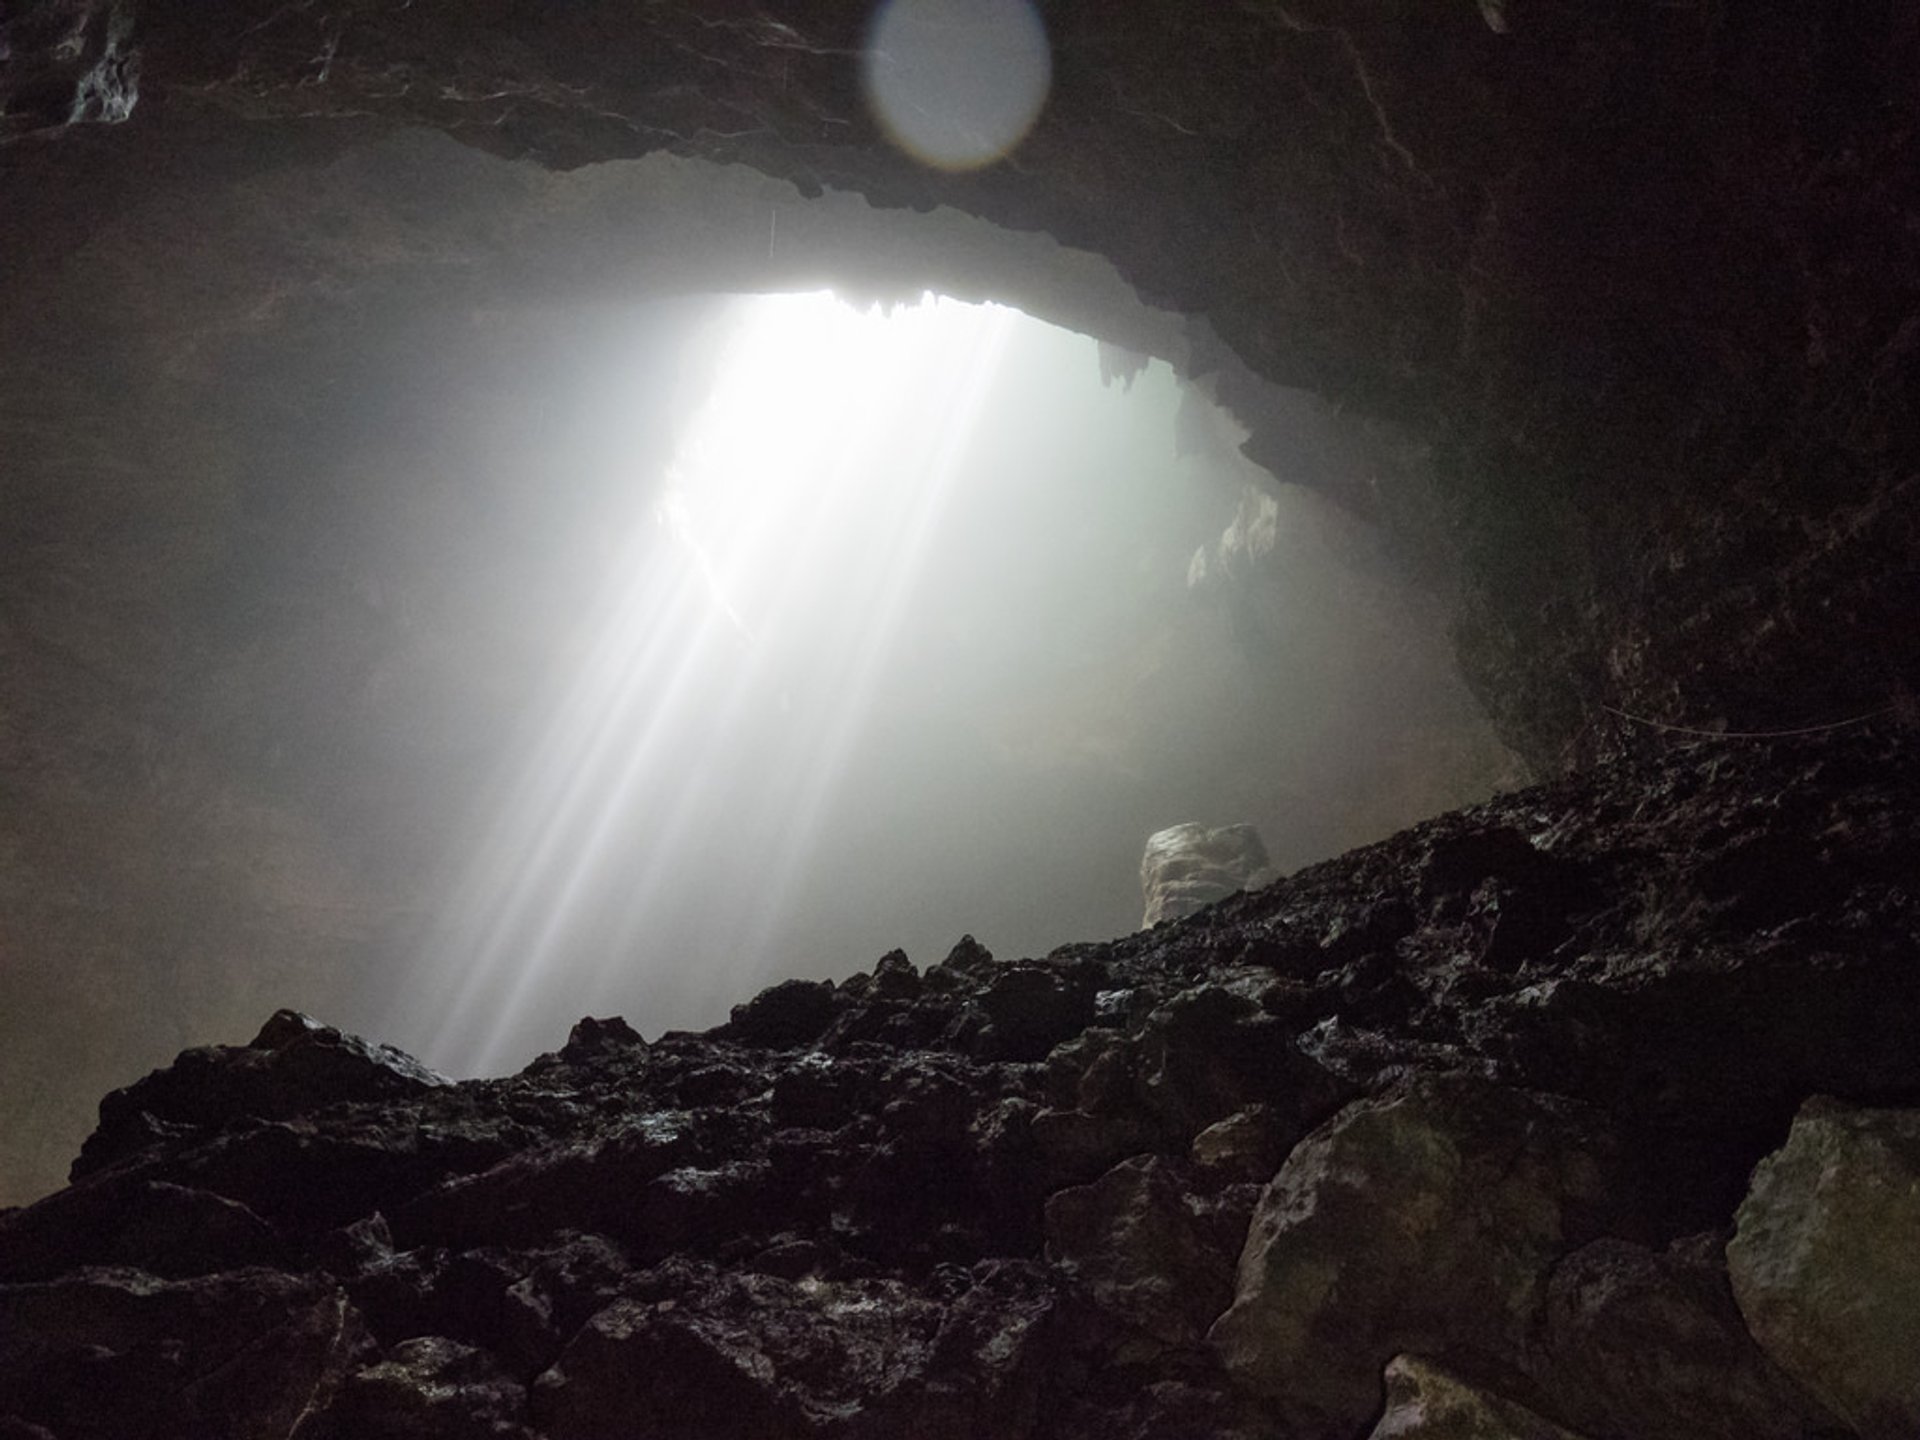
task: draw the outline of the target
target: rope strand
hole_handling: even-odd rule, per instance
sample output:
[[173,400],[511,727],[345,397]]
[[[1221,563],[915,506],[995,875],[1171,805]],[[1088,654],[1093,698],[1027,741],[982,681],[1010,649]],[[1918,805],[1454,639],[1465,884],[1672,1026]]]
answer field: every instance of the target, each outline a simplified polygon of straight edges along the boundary
[[1797,728],[1765,731],[1732,731],[1710,730],[1673,724],[1631,714],[1602,703],[1601,710],[1622,720],[1661,731],[1709,739],[1764,739],[1789,738],[1827,732],[1863,724],[1893,713],[1901,707],[1891,704],[1874,711],[1847,719],[1818,725]]

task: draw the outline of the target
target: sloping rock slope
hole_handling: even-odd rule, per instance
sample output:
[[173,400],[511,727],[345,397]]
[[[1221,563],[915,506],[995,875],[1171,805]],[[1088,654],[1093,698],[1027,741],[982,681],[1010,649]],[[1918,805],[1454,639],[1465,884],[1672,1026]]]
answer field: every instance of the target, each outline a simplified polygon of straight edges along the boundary
[[1129,939],[1005,963],[968,940],[924,972],[896,953],[842,984],[787,982],[740,1006],[720,1030],[645,1040],[623,1020],[582,1020],[563,1047],[510,1078],[452,1084],[395,1052],[283,1011],[249,1045],[198,1050],[108,1099],[67,1190],[0,1218],[0,1437],[211,1436],[1132,1437],[1565,1436],[1602,1440],[1914,1434],[1920,1411],[1899,1336],[1920,1333],[1920,1264],[1905,1220],[1920,1181],[1915,855],[1920,772],[1911,735],[1892,727],[1765,743],[1712,742],[1628,761],[1454,815]]

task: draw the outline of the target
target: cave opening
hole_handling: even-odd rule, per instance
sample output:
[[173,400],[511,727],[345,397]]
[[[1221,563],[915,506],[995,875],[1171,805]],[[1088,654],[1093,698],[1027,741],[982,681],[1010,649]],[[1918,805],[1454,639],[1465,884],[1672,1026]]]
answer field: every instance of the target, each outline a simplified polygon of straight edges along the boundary
[[[500,765],[472,841],[444,849],[452,881],[421,904],[400,986],[381,996],[383,1031],[450,1073],[499,1073],[524,1064],[580,1013],[624,1012],[647,1032],[716,1024],[743,995],[782,977],[841,975],[891,948],[930,961],[967,933],[1012,957],[1140,925],[1139,852],[1148,835],[1174,823],[1254,824],[1284,869],[1330,855],[1493,788],[1503,760],[1451,669],[1437,624],[1364,526],[1296,486],[1279,485],[1237,452],[1244,430],[1168,365],[998,306],[936,295],[858,304],[818,291],[706,298],[663,367],[679,375],[671,442],[623,459],[617,423],[578,420],[615,438],[614,450],[581,463],[609,471],[623,519],[593,526],[587,554],[555,549],[545,563],[597,571],[586,612],[516,728],[528,738]],[[552,504],[577,503],[581,487],[557,484]]]
[[[1448,655],[1445,566],[1395,549],[1363,518],[1378,493],[1407,494],[1425,456],[1406,434],[1249,375],[1201,319],[1150,306],[1097,257],[954,212],[893,209],[665,154],[560,174],[492,158],[422,130],[232,138],[186,108],[80,155],[71,203],[100,217],[81,238],[23,225],[8,371],[15,477],[7,584],[21,623],[3,637],[29,706],[8,820],[23,962],[10,977],[33,1024],[9,1053],[8,1120],[21,1196],[57,1182],[101,1092],[287,1002],[407,1046],[456,1073],[518,1064],[585,1011],[625,1011],[645,1032],[717,1022],[730,1003],[781,977],[842,975],[894,947],[931,961],[968,931],[1010,958],[1138,925],[1140,849],[1151,831],[1185,821],[1257,824],[1279,869],[1331,855],[1515,778]],[[591,671],[627,551],[667,562],[635,573],[684,576],[693,552],[669,543],[698,507],[651,484],[675,465],[744,308],[831,287],[860,325],[934,306],[1014,317],[990,386],[1012,417],[973,426],[973,479],[942,494],[938,515],[848,501],[847,538],[883,518],[921,534],[912,608],[931,619],[862,732],[824,746],[859,757],[830,802],[808,796],[795,736],[826,734],[852,680],[804,684],[805,662],[745,687],[755,764],[708,763],[718,804],[687,820],[676,766],[621,805],[562,827],[547,860],[536,815],[601,712],[557,718]],[[855,564],[867,601],[773,607],[781,625],[847,626],[881,608],[889,572]],[[697,739],[739,677],[704,661],[676,732]],[[740,626],[694,587],[718,654],[752,652]],[[646,879],[650,848],[704,858]],[[793,548],[788,513],[764,537],[773,551]]]

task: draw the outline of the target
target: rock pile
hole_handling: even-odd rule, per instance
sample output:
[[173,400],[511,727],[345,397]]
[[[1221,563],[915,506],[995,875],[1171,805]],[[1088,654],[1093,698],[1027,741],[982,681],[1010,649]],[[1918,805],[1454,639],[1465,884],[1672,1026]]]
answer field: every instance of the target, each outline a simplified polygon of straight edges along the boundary
[[969,940],[924,971],[897,953],[847,981],[776,986],[713,1032],[645,1039],[621,1020],[582,1020],[564,1046],[511,1078],[451,1084],[397,1053],[283,1011],[251,1045],[197,1050],[108,1100],[67,1190],[0,1218],[0,1438],[165,1437],[893,1437],[1271,1437],[1869,1440],[1920,1433],[1913,1336],[1920,1331],[1920,964],[1911,862],[1920,826],[1920,759],[1895,731],[1741,747],[1711,744],[1615,766],[1450,816],[1149,933],[1003,963]]

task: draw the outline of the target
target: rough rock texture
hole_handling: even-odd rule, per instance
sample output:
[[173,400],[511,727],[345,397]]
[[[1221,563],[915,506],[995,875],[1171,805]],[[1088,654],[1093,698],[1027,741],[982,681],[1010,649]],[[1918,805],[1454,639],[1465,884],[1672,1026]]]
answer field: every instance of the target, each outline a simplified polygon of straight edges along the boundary
[[1208,1334],[1229,1372],[1311,1430],[1350,1432],[1378,1409],[1380,1375],[1388,1359],[1404,1350],[1468,1348],[1510,1363],[1519,1362],[1553,1258],[1600,1229],[1632,1227],[1631,1187],[1603,1118],[1569,1114],[1531,1094],[1484,1081],[1419,1078],[1354,1104],[1296,1145],[1256,1207],[1240,1262],[1236,1299]]
[[[475,145],[564,167],[658,150],[747,163],[811,192],[843,188],[893,207],[944,204],[1106,255],[1145,296],[1205,322],[1253,372],[1404,423],[1436,451],[1445,529],[1456,526],[1468,578],[1461,647],[1513,740],[1538,762],[1617,744],[1608,712],[1754,727],[1816,723],[1886,705],[1920,662],[1908,625],[1913,588],[1890,573],[1914,534],[1914,436],[1903,422],[1920,364],[1915,161],[1920,25],[1904,5],[1557,3],[1395,5],[1373,0],[1297,0],[1230,7],[1047,6],[1054,83],[1046,110],[1012,162],[960,175],[929,170],[887,146],[864,100],[861,60],[869,7],[789,2],[748,12],[590,0],[558,19],[498,3],[283,7],[260,0],[149,0],[139,5],[32,0],[9,8],[0,59],[0,137],[34,138],[87,120],[143,120],[176,99],[211,103],[234,125],[410,122],[443,128]],[[1397,520],[1419,519],[1425,502],[1378,475],[1347,498]]]
[[1387,1399],[1385,1412],[1367,1440],[1583,1440],[1512,1400],[1474,1386],[1437,1365],[1415,1356],[1400,1356],[1388,1365],[1385,1377]]
[[[1920,981],[1908,868],[1920,812],[1920,763],[1906,731],[1879,729],[1760,745],[1706,744],[1604,768],[1442,819],[1148,933],[1007,964],[968,941],[923,973],[896,954],[839,986],[776,986],[715,1031],[645,1041],[618,1020],[583,1020],[565,1045],[511,1078],[446,1084],[363,1042],[282,1014],[255,1045],[198,1052],[103,1105],[101,1127],[71,1188],[0,1218],[0,1433],[59,1436],[705,1436],[1344,1440],[1365,1435],[1808,1440],[1902,1434],[1916,1311],[1906,1272],[1912,1106],[1920,1102]],[[1733,1303],[1716,1255],[1738,1212]],[[1870,1305],[1836,1318],[1838,1283]],[[1830,1159],[1859,1183],[1817,1188]]]
[[[186,443],[196,379],[240,373],[256,397],[284,376],[290,321],[337,303],[438,309],[451,347],[474,303],[518,287],[577,297],[835,279],[863,294],[895,295],[925,282],[1012,300],[1139,352],[1177,354],[1249,423],[1251,455],[1386,525],[1396,553],[1457,581],[1458,652],[1506,738],[1541,772],[1661,739],[1660,724],[1778,731],[1903,708],[1917,685],[1915,384],[1920,376],[1920,23],[1904,3],[1266,0],[1235,6],[1048,3],[1055,87],[1034,134],[1008,163],[967,175],[928,171],[886,145],[864,102],[859,58],[871,7],[792,0],[752,7],[580,0],[559,15],[497,0],[291,5],[254,0],[13,0],[0,22],[0,412],[9,464],[0,645],[13,691],[0,744],[18,873],[6,901],[36,943],[7,959],[28,1012],[77,975],[97,1010],[159,1009],[103,978],[130,955],[185,972],[170,994],[201,987],[189,956],[244,956],[183,1014],[168,1007],[132,1064],[353,988],[310,978],[373,945],[400,900],[364,886],[423,810],[368,845],[331,845],[327,819],[278,806],[276,714],[318,744],[348,744],[372,716],[341,713],[334,676],[390,675],[413,702],[445,651],[401,649],[370,604],[208,606],[257,628],[208,635],[170,603],[285,566],[260,535],[229,525],[235,458]],[[419,146],[402,156],[408,205],[397,220],[344,202],[340,173],[388,165],[407,126],[561,169],[643,154],[665,162],[669,218],[724,186],[690,162],[735,162],[722,224],[589,226],[590,184],[537,183]],[[37,1057],[2,1071],[9,1134],[60,1102]],[[848,243],[844,218],[935,211],[975,222]],[[524,669],[470,669],[473,710],[498,715]],[[368,366],[347,305],[326,352],[351,371]],[[395,767],[404,779],[475,759],[437,751]],[[341,805],[394,779],[348,766]],[[102,1083],[123,1039],[73,1061]],[[222,842],[207,865],[160,864],[213,835]],[[57,302],[77,292],[100,297],[83,327]],[[76,376],[89,332],[112,363]],[[246,894],[211,936],[204,905]],[[300,501],[327,510],[328,488],[292,484]],[[279,417],[326,416],[300,394]],[[443,733],[407,704],[408,734]]]
[[1245,824],[1211,828],[1192,822],[1161,829],[1148,838],[1141,862],[1141,882],[1144,900],[1142,927],[1149,928],[1162,921],[1181,918],[1240,890],[1252,889],[1271,880],[1275,873],[1257,829]]
[[1784,1146],[1761,1162],[1737,1215],[1738,1231],[1726,1249],[1735,1297],[1760,1346],[1864,1437],[1887,1440],[1920,1432],[1920,1375],[1914,1342],[1920,1335],[1920,1111],[1860,1109],[1819,1096],[1802,1106]]

